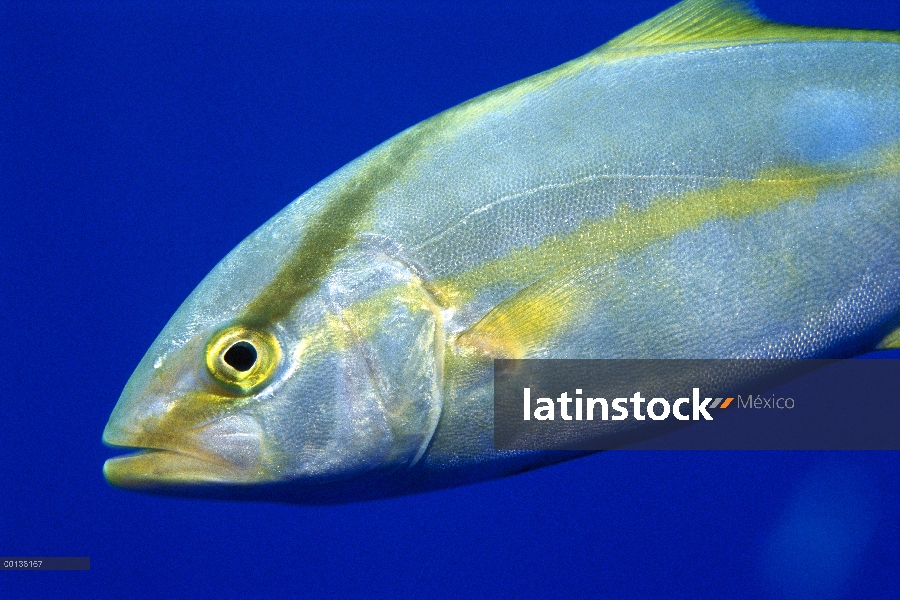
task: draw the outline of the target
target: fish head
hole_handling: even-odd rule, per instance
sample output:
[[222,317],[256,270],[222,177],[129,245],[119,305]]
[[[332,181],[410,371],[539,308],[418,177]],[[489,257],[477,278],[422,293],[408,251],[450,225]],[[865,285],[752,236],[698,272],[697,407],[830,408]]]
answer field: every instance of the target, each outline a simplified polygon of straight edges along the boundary
[[[203,330],[183,339],[168,332],[178,327],[168,327],[145,355],[126,385],[104,431],[103,440],[109,446],[140,449],[136,453],[108,460],[104,466],[104,473],[108,481],[120,487],[136,488],[204,482],[251,482],[266,479],[270,458],[264,444],[259,409],[259,393],[278,370],[283,359],[279,339],[269,331],[234,324],[219,330]],[[182,320],[177,313],[173,321]]]
[[105,462],[104,477],[114,486],[179,495],[233,497],[223,490],[252,487],[279,484],[307,486],[399,471],[414,465],[425,452],[440,416],[441,313],[419,272],[400,257],[392,243],[353,234],[336,241],[320,234],[324,224],[311,220],[294,204],[244,241],[213,270],[182,305],[147,352],[126,385],[103,433],[104,444],[138,451]]

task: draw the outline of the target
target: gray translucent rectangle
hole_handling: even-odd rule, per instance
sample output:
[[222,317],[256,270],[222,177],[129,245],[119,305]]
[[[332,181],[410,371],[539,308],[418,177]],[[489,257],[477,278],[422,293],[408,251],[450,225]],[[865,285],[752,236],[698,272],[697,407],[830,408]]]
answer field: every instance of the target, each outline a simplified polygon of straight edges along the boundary
[[90,557],[0,557],[0,569],[7,570],[90,570]]
[[887,359],[867,360],[494,360],[494,448],[500,450],[602,450],[614,448],[644,449],[819,450],[900,450],[900,361]]

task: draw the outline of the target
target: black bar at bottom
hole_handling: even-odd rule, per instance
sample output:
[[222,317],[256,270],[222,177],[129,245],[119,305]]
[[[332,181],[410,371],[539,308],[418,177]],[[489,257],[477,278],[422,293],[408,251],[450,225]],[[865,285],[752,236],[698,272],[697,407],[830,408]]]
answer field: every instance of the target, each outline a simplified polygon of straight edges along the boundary
[[0,570],[90,570],[90,557],[0,557]]

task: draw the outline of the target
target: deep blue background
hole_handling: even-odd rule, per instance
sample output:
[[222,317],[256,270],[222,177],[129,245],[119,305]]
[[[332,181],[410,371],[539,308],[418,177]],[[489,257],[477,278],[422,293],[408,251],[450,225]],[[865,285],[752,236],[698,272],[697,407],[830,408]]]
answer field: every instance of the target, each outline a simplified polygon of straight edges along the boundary
[[[381,502],[331,507],[222,503],[159,498],[112,489],[101,478],[102,461],[117,453],[100,445],[101,431],[124,383],[165,322],[202,277],[238,242],[300,193],[347,162],[406,127],[485,91],[571,60],[667,7],[671,1],[589,2],[390,2],[294,3],[198,2],[3,2],[0,6],[0,254],[2,258],[0,376],[0,555],[90,555],[90,572],[0,573],[1,598],[492,597],[817,597],[897,598],[900,594],[900,457],[895,453],[610,452],[501,481]],[[898,0],[760,0],[760,9],[771,18],[804,24],[900,29]]]

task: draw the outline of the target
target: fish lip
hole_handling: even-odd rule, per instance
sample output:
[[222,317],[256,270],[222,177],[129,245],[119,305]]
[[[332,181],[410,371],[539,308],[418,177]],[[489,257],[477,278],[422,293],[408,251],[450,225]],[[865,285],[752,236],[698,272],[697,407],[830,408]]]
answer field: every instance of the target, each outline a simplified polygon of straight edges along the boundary
[[172,486],[220,484],[238,483],[252,480],[252,474],[241,469],[224,458],[214,455],[189,452],[168,448],[152,448],[133,446],[127,446],[137,451],[110,458],[104,462],[103,473],[107,482],[116,487],[131,489],[142,489]]
[[[159,440],[160,435],[143,432],[128,432],[107,427],[103,436],[103,444],[116,450],[133,450],[104,461],[103,469],[104,478],[113,486],[129,489],[142,489],[172,486],[243,483],[255,480],[256,470],[255,466],[243,467],[223,456],[194,443],[184,443],[189,440],[182,435],[165,436],[165,441]],[[204,429],[200,427],[187,431],[191,433]]]
[[127,459],[151,453],[166,453],[180,455],[202,461],[218,464],[231,464],[230,461],[211,453],[206,453],[177,448],[161,446],[148,446],[136,444],[113,444],[105,443],[109,447],[118,450],[134,450],[131,452],[126,452],[107,460]]
[[103,442],[107,447],[117,450],[134,450],[124,454],[116,456],[109,460],[123,459],[153,452],[166,452],[174,454],[180,454],[200,460],[204,460],[215,463],[228,463],[225,459],[209,452],[202,452],[190,447],[176,447],[172,445],[159,443],[149,443],[153,436],[136,434],[133,441],[123,440],[113,440],[108,427],[103,436]]

